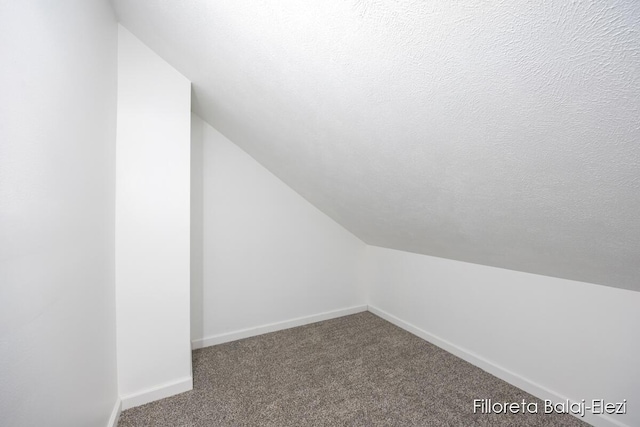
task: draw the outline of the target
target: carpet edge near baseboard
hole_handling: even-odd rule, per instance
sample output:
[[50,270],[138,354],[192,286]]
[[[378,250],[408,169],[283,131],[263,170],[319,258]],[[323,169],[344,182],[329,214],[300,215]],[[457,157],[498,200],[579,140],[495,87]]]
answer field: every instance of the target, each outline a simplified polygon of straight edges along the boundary
[[123,411],[131,408],[179,394],[193,389],[193,375],[188,376],[188,377],[160,385],[125,396],[121,396],[121,406]]
[[[418,327],[372,305],[368,305],[368,311],[377,316],[414,335],[456,356],[522,390],[541,399],[549,399],[555,402],[563,402],[568,400],[579,403],[580,399],[570,399],[559,393],[505,368],[496,363],[477,354]],[[631,427],[603,414],[587,414],[583,417],[572,414],[581,420],[597,427]]]
[[251,337],[301,326],[367,311],[369,306],[365,304],[320,313],[308,316],[303,316],[288,320],[270,323],[254,327],[208,336],[200,339],[192,340],[192,350],[198,349]]

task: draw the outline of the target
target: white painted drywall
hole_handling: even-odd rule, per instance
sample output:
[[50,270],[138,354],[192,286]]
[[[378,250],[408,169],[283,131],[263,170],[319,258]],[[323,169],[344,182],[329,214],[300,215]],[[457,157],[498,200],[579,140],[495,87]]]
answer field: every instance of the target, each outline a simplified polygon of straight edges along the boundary
[[[640,371],[637,364],[640,356],[640,292],[631,291],[542,276],[370,246],[367,250],[367,282],[369,286],[369,304],[434,336],[437,343],[442,340],[473,355],[472,361],[528,391],[540,395],[540,387],[548,389],[547,397],[563,396],[574,401],[600,399],[617,402],[627,398],[629,414],[610,417],[627,426],[640,426]],[[593,425],[611,425],[601,420],[590,418]],[[452,347],[446,347],[454,353],[465,356]],[[505,375],[505,369],[515,375]],[[491,363],[500,369],[490,368]]]
[[[193,292],[202,298],[192,300],[192,330],[203,334],[193,336],[194,340],[360,305],[365,303],[364,291],[359,286],[358,268],[366,245],[313,206],[213,128],[194,114],[192,136],[193,151],[202,153],[202,183],[195,183],[193,190],[194,209],[203,204],[202,281],[192,283],[197,288]],[[200,203],[195,190],[202,189]]]
[[158,397],[157,388],[174,390],[175,383],[189,383],[191,374],[189,307],[190,243],[190,82],[119,25],[118,50],[118,95],[116,167],[116,287],[118,341],[118,369],[119,389],[124,408],[145,402],[144,396]]
[[191,337],[192,341],[203,337],[203,263],[204,224],[203,199],[203,168],[204,164],[203,151],[203,132],[204,124],[199,117],[192,115],[191,128],[191,236],[190,293],[190,301]]
[[107,1],[55,1],[0,1],[0,378],[0,426],[105,427],[117,402],[114,263],[115,154],[117,61],[117,27],[113,10]]
[[286,0],[275,2],[223,0],[209,1],[113,0],[123,24],[195,83],[194,111],[311,202],[368,244],[640,291],[640,227],[637,220],[640,207],[640,2],[626,0],[533,2],[526,0],[503,2],[464,1]]

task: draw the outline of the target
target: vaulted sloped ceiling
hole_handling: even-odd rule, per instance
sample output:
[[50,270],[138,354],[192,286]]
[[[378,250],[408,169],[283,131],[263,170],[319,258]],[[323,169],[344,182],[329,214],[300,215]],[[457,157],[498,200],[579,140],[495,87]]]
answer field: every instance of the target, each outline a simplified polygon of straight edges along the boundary
[[475,1],[311,0],[307,1],[123,0],[114,1],[121,23],[193,81],[193,110],[333,219],[369,244],[477,263],[640,291],[640,1]]

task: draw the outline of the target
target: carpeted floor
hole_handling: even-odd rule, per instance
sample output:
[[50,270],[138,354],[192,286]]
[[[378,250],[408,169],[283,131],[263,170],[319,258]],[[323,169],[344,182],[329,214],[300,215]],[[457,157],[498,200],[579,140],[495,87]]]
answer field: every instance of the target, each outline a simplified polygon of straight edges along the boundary
[[[165,426],[177,427],[214,426],[556,426],[587,426],[571,415],[544,415],[542,401],[417,337],[400,329],[370,313],[366,312],[198,350],[193,353],[194,390],[186,393],[125,411],[121,415],[118,427]],[[502,402],[538,402],[539,414],[473,414],[473,399],[491,399]]]

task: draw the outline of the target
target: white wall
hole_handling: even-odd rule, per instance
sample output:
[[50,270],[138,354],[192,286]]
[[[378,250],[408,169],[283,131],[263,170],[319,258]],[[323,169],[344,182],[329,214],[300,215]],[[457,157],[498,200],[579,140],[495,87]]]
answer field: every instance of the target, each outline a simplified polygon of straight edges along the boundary
[[191,259],[190,270],[191,278],[190,293],[191,301],[190,307],[191,313],[191,340],[203,338],[203,327],[202,323],[203,309],[202,299],[203,295],[203,244],[204,240],[203,231],[203,135],[204,123],[196,116],[192,114],[191,131],[191,248]]
[[[203,234],[201,263],[194,251],[195,267],[202,270],[201,276],[194,274],[193,295],[202,295],[192,300],[192,337],[196,342],[206,337],[205,344],[214,343],[216,337],[246,329],[366,304],[364,292],[359,286],[358,272],[365,245],[359,240],[309,203],[213,128],[194,115],[192,119],[193,153],[202,152],[202,165],[194,165],[193,207],[195,211],[202,202]],[[198,183],[198,167],[202,167],[202,181]]]
[[113,11],[107,1],[38,1],[0,1],[0,255],[0,426],[105,427],[117,403],[114,274],[114,197],[117,61],[117,28]]
[[[367,281],[370,286],[369,303],[373,310],[393,321],[411,329],[423,337],[542,398],[603,399],[616,402],[628,399],[628,415],[615,415],[608,419],[630,426],[640,425],[640,371],[637,364],[640,359],[640,293],[636,292],[444,259],[370,246],[367,250]],[[599,417],[586,419],[596,425],[614,425]]]
[[118,112],[116,166],[116,295],[117,305],[119,390],[126,408],[192,388],[189,315],[190,209],[190,82],[123,28],[119,26],[118,71]]

